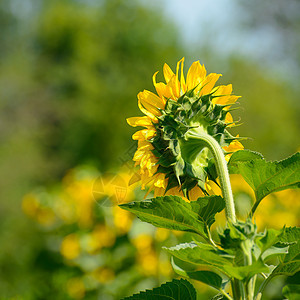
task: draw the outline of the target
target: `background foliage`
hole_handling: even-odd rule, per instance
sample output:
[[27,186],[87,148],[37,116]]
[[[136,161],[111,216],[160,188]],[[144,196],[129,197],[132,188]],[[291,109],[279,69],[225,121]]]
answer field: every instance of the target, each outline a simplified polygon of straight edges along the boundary
[[[0,208],[0,295],[6,299],[19,296],[25,299],[71,299],[84,297],[113,299],[131,294],[145,287],[155,286],[173,276],[166,255],[159,251],[161,241],[169,238],[170,247],[185,236],[167,235],[146,226],[145,235],[136,232],[133,217],[95,204],[90,190],[97,177],[104,178],[107,172],[120,173],[123,180],[132,171],[126,167],[120,172],[120,166],[130,158],[134,144],[130,137],[133,131],[125,122],[125,117],[139,115],[135,96],[140,90],[152,88],[151,75],[167,61],[172,67],[184,55],[188,62],[199,59],[212,72],[223,73],[222,83],[232,83],[236,94],[243,96],[240,101],[242,109],[235,113],[236,119],[241,116],[243,125],[235,130],[239,135],[254,138],[244,142],[247,148],[262,152],[267,159],[282,159],[298,149],[299,111],[297,76],[299,72],[299,39],[298,32],[300,21],[297,1],[289,0],[284,7],[280,1],[266,1],[262,7],[255,2],[235,1],[237,9],[243,18],[236,18],[240,29],[222,39],[222,17],[206,22],[206,30],[194,35],[194,43],[188,44],[182,34],[182,22],[164,12],[163,5],[169,6],[167,2],[150,6],[141,1],[108,0],[96,1],[65,0],[61,1],[14,0],[10,1],[0,0],[0,103],[1,107],[0,130],[0,195],[1,199]],[[261,213],[257,219],[258,226],[298,225],[294,191],[285,191],[269,197],[259,208]],[[241,215],[247,208],[247,202],[251,197],[247,184],[234,177],[236,196]],[[226,54],[220,46],[233,43],[238,34],[248,36],[252,43],[248,54],[243,45]],[[270,37],[274,46],[270,52],[262,41]],[[128,191],[126,200],[132,200],[142,192]],[[103,195],[114,195],[115,191],[102,191]],[[158,265],[158,258],[162,259],[163,266]],[[108,189],[115,185],[105,183]],[[199,22],[203,13],[199,10]],[[141,252],[149,254],[145,259]],[[292,66],[288,71],[283,66]],[[273,214],[264,214],[265,209]]]

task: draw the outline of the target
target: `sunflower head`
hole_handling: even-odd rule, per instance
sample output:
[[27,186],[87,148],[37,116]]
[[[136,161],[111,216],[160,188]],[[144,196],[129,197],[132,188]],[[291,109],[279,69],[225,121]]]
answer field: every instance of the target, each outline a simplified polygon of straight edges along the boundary
[[206,68],[197,61],[191,65],[185,78],[183,72],[184,58],[177,63],[176,75],[167,64],[164,65],[163,72],[166,83],[156,81],[157,71],[153,76],[153,83],[158,95],[146,90],[138,94],[138,104],[140,109],[146,116],[129,118],[126,120],[132,127],[141,126],[146,128],[135,133],[132,138],[138,141],[138,147],[133,159],[139,167],[139,176],[134,177],[142,182],[142,189],[149,185],[149,191],[154,190],[155,197],[166,194],[178,195],[193,199],[210,193],[213,183],[217,183],[217,174],[213,157],[205,144],[199,143],[197,136],[203,133],[211,135],[221,146],[227,160],[233,152],[244,148],[237,137],[232,136],[226,128],[235,126],[229,109],[239,97],[232,95],[232,85],[221,86],[215,87],[215,83],[221,75],[213,73],[206,76]]

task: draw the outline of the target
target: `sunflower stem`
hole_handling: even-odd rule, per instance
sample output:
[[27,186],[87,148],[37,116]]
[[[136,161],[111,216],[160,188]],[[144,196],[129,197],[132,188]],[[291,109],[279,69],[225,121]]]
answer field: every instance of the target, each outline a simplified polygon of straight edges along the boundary
[[199,133],[198,131],[196,134],[194,132],[190,131],[187,136],[187,138],[198,139],[206,143],[207,146],[211,151],[214,157],[218,175],[219,177],[222,192],[225,203],[225,211],[227,220],[233,222],[231,223],[236,223],[236,218],[234,201],[231,186],[227,165],[222,149],[218,142],[210,135],[203,132]]

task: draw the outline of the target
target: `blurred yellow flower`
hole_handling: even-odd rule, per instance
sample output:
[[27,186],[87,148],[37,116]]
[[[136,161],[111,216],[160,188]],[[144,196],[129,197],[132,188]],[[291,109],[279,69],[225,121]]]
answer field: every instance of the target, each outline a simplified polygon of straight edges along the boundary
[[154,276],[158,275],[158,267],[159,263],[158,258],[156,253],[152,250],[152,251],[144,253],[140,253],[137,258],[138,266],[140,268],[141,272],[147,276]]
[[133,215],[129,212],[124,210],[117,206],[116,206],[112,208],[113,212],[113,219],[116,230],[118,234],[123,234],[127,233],[130,229],[132,224]]
[[106,283],[112,281],[115,277],[115,272],[111,268],[103,267],[104,268],[99,268],[92,273],[92,275],[95,279],[101,283]]
[[137,250],[143,254],[145,254],[149,252],[151,252],[152,248],[153,238],[151,235],[144,233],[142,234],[140,234],[132,239],[131,241],[133,245],[137,248]]
[[92,253],[98,251],[103,247],[110,247],[115,243],[116,235],[115,237],[115,232],[107,226],[100,224],[102,225],[96,225],[92,231],[88,234],[87,251],[87,252]]
[[300,191],[295,189],[290,189],[268,195],[260,204],[254,216],[259,229],[263,230],[265,227],[269,227],[277,229],[280,229],[284,226],[299,226],[300,220],[300,202],[295,200],[300,198]]
[[92,193],[93,179],[84,179],[82,180],[69,182],[65,188],[65,193],[73,199],[75,206],[75,210],[78,223],[80,227],[90,227],[93,221],[93,211],[94,199]]
[[173,272],[173,270],[170,262],[169,259],[167,260],[159,260],[159,274],[160,274],[166,277],[170,277],[170,276]]
[[63,240],[61,244],[61,248],[60,250],[62,255],[66,258],[70,260],[74,259],[78,257],[80,253],[80,243],[79,238],[77,234],[69,234],[71,235],[67,235]]
[[155,236],[155,240],[159,242],[161,242],[165,240],[169,237],[170,233],[170,230],[162,228],[156,228]]
[[33,194],[28,194],[24,196],[22,203],[22,208],[24,212],[25,213],[30,217],[36,220],[40,224],[45,226],[49,226],[53,224],[55,220],[55,215],[51,209],[47,207],[41,205],[38,197]]

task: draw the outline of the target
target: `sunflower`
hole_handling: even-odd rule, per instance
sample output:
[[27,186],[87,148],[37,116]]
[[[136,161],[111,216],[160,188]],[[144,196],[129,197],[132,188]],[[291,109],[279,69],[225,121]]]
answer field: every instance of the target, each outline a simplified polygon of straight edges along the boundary
[[140,126],[145,128],[133,134],[133,139],[138,141],[138,147],[133,158],[135,165],[139,166],[138,175],[135,174],[130,183],[141,180],[142,190],[149,186],[149,192],[153,190],[155,197],[165,195],[178,195],[192,200],[211,193],[212,189],[218,182],[214,158],[205,144],[199,142],[196,137],[203,133],[208,134],[216,140],[222,148],[227,161],[232,153],[243,148],[239,136],[233,137],[226,129],[235,125],[229,108],[236,102],[239,97],[232,94],[232,84],[214,87],[221,74],[212,73],[207,75],[205,67],[198,61],[194,62],[189,69],[186,78],[183,72],[184,58],[177,62],[176,75],[168,65],[164,64],[163,73],[166,83],[156,81],[157,71],[153,76],[153,83],[157,94],[145,90],[138,94],[138,105],[144,116],[140,117],[133,117],[126,119],[129,125],[135,127]]

